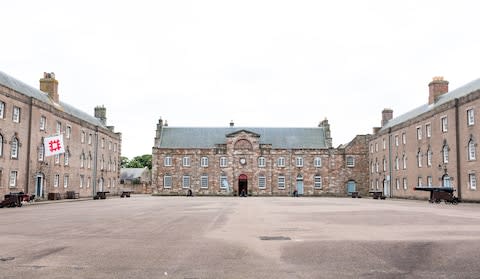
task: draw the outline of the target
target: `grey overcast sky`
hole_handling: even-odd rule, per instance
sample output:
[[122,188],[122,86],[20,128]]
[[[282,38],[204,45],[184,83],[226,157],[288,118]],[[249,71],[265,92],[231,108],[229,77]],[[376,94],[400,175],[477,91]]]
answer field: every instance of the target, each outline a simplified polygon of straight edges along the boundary
[[480,77],[480,40],[479,1],[407,0],[399,1],[377,0],[312,1],[252,0],[233,1],[225,0],[124,1],[96,0],[69,1],[59,0],[16,0],[1,2],[0,70],[37,88],[44,72],[56,72],[61,100],[91,114],[96,104],[107,107],[107,123],[123,134],[122,155],[129,157],[151,153],[156,125],[160,116],[172,126],[227,126],[232,119],[237,126],[288,127],[314,127],[326,117],[330,122],[334,146],[348,142],[356,135],[371,133],[372,127],[380,125],[382,108],[392,108],[396,117],[428,101],[428,84],[434,76],[442,76],[450,82],[450,91]]

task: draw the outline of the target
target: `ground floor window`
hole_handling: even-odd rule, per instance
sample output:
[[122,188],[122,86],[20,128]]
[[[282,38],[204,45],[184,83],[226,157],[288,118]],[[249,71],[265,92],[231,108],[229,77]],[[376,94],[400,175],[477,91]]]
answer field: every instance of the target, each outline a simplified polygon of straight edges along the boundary
[[470,173],[472,174],[469,174],[469,181],[470,189],[475,190],[476,190],[476,175],[474,173]]
[[258,188],[261,189],[265,189],[266,187],[266,177],[262,175],[260,177],[259,175],[258,182]]
[[9,185],[11,188],[15,188],[17,184],[17,178],[18,172],[16,171],[11,171],[10,174]]
[[203,188],[208,188],[208,176],[206,175],[202,175],[200,181],[200,187]]
[[279,176],[278,179],[278,188],[281,189],[285,189],[285,176]]
[[165,175],[164,178],[164,188],[171,188],[172,186],[172,176],[168,175]]
[[321,189],[322,187],[322,180],[321,176],[317,175],[314,178],[314,187],[318,189]]

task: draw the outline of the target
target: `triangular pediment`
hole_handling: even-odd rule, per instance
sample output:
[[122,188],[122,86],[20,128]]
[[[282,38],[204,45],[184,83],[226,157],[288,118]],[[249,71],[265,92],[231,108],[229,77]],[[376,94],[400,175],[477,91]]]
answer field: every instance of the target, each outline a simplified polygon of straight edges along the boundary
[[244,129],[240,129],[228,134],[226,134],[226,137],[234,137],[242,133],[244,133],[248,135],[248,136],[255,137],[259,138],[260,136],[261,135],[254,132]]

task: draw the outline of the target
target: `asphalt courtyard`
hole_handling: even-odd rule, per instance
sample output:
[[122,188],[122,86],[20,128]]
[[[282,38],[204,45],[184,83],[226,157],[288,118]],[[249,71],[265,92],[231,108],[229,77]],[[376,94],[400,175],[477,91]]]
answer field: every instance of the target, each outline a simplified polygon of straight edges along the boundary
[[0,278],[311,278],[480,278],[480,204],[461,204],[457,205],[431,204],[425,201],[388,200],[337,198],[247,197],[167,197],[134,196],[123,199],[117,198],[31,205],[18,208],[0,208]]

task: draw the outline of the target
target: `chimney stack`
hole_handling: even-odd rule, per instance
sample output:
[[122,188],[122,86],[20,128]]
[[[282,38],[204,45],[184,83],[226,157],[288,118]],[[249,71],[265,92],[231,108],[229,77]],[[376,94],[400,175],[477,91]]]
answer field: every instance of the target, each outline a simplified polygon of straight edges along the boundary
[[449,82],[445,80],[440,76],[435,76],[437,77],[433,77],[433,79],[429,84],[429,100],[428,104],[432,104],[436,102],[440,96],[448,92],[448,86]]
[[58,81],[55,79],[55,75],[52,71],[51,73],[44,72],[44,76],[40,81],[40,90],[48,94],[50,98],[55,103],[59,103],[58,85]]
[[391,109],[385,108],[382,112],[382,116],[381,127],[386,126],[384,125],[388,123],[389,119],[390,121],[393,117],[393,110]]
[[106,117],[106,108],[102,105],[103,106],[98,106],[94,108],[94,114],[95,118],[99,119],[103,125],[106,125],[107,118]]
[[232,119],[229,124],[230,127],[234,127],[234,123]]

